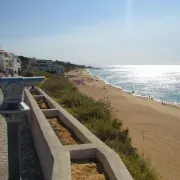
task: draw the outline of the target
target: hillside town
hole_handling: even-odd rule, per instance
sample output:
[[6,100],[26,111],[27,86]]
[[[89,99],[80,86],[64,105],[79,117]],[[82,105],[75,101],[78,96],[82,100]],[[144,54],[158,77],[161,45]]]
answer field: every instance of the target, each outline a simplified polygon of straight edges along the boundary
[[33,58],[26,58],[26,62],[22,62],[22,60],[23,59],[19,58],[24,56],[18,56],[13,53],[8,52],[2,49],[0,49],[0,70],[1,76],[3,75],[7,76],[9,75],[14,76],[14,74],[20,74],[23,72],[33,72],[42,71],[51,72],[60,75],[64,75],[64,68],[63,66],[56,63],[52,60],[39,59]]
[[10,53],[5,51],[1,49],[0,50],[0,72],[6,74],[15,74],[13,73],[17,74],[21,72],[21,62],[19,58],[14,53]]

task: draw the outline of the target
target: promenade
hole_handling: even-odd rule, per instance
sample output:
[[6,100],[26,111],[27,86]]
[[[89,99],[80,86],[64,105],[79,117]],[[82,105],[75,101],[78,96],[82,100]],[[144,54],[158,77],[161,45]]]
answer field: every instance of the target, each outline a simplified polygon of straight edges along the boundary
[[5,119],[0,115],[0,180],[7,180],[8,178],[8,160],[7,145],[7,127]]
[[[20,123],[20,169],[21,179],[24,180],[30,179],[37,180],[43,180],[43,179],[39,162],[34,145],[32,135],[29,126],[26,116],[24,116]],[[0,180],[7,180],[8,178],[8,158],[7,129],[7,124],[5,119],[0,114]],[[0,89],[0,100],[2,100],[2,93]]]
[[[0,116],[0,180],[7,180],[8,178],[8,156],[7,139],[7,125],[5,120],[3,116],[1,114]],[[2,93],[0,90],[0,101],[2,98]]]

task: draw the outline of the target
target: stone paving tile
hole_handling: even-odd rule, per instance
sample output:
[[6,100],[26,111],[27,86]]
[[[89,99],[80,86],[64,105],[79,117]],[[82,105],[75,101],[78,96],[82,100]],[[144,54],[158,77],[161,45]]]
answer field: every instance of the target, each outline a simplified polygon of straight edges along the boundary
[[[8,161],[7,144],[7,125],[5,120],[3,116],[0,115],[0,180],[7,180],[8,178]],[[1,102],[3,98],[2,97],[2,92],[0,88],[0,100]]]
[[[26,118],[24,117],[21,122],[20,125],[20,153],[21,159],[20,159],[21,179],[24,180],[43,180],[43,177],[41,171],[40,165],[38,159],[33,142],[33,140],[29,126]],[[6,121],[0,114],[0,180],[8,180],[8,158],[7,139],[7,126]]]
[[8,178],[8,160],[7,145],[7,127],[5,119],[0,115],[0,180],[7,180]]

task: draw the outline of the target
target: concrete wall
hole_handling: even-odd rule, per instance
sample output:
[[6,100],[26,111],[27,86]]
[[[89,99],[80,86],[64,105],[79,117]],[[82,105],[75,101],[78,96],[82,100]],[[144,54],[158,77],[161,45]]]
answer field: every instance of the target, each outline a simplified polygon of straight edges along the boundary
[[[69,164],[69,168],[70,166],[70,162],[69,153],[66,151],[64,151],[62,146],[59,142],[59,140],[52,129],[41,110],[37,104],[35,100],[27,89],[25,91],[25,101],[30,107],[30,111],[28,111],[28,121],[30,125],[36,149],[39,159],[41,167],[44,177],[45,180],[63,180],[67,179],[68,180],[68,178],[64,178],[64,177],[68,177],[69,174],[68,169],[64,169],[63,165]],[[70,167],[69,170],[70,172]]]
[[[58,104],[52,99],[43,91],[41,89],[37,89],[40,95],[32,96],[30,92],[26,88],[25,93],[25,102],[30,106],[30,110],[28,113],[28,120],[31,127],[36,149],[38,154],[42,170],[45,180],[62,180],[71,180],[71,159],[80,159],[95,158],[99,160],[103,165],[108,175],[110,180],[132,180],[132,178],[119,156],[111,149],[101,141],[94,135],[76,119]],[[78,137],[83,144],[63,146],[59,139],[58,139],[46,118],[47,117],[51,117],[54,116],[58,116],[65,125],[72,130],[74,134]],[[52,105],[52,109],[41,110],[37,104],[34,98],[43,98]]]

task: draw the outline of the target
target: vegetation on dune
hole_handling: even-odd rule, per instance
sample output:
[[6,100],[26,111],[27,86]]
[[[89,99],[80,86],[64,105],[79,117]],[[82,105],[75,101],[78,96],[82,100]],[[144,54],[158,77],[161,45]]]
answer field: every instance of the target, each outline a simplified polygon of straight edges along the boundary
[[[56,100],[59,104],[65,108],[84,125],[91,131],[100,139],[115,151],[119,154],[132,176],[136,180],[154,180],[159,179],[159,175],[156,172],[151,166],[149,160],[138,154],[136,150],[131,143],[131,139],[129,136],[129,132],[128,128],[124,129],[121,120],[115,119],[112,113],[111,107],[109,103],[101,101],[96,101],[91,98],[84,95],[77,91],[76,87],[75,87],[66,79],[62,77],[57,77],[52,75],[49,80],[48,78],[43,84],[39,85],[46,93]],[[37,74],[40,75],[40,73]]]
[[31,72],[35,75],[33,76],[46,76],[44,77],[49,78],[53,77],[53,74],[52,74],[48,72]]

